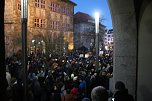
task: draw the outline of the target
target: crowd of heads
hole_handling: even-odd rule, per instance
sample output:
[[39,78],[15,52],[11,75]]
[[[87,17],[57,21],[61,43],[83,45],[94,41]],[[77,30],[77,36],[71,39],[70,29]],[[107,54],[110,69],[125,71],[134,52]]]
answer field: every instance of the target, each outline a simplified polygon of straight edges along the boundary
[[[113,69],[112,62],[110,62],[111,57],[101,57],[99,58],[99,62],[100,64],[98,68],[94,67],[96,62],[94,57],[84,58],[80,58],[69,56],[51,57],[37,56],[33,54],[32,54],[28,56],[27,71],[28,97],[28,101],[92,101],[101,101],[100,99],[104,99],[103,101],[107,101],[108,95],[107,91],[105,91],[109,89],[109,80],[113,75]],[[24,95],[20,92],[23,91],[23,69],[21,65],[21,57],[16,55],[14,55],[11,57],[6,59],[7,74],[8,88],[8,97],[9,99],[13,99],[13,101],[22,101],[22,97],[17,97],[18,95],[22,96]]]

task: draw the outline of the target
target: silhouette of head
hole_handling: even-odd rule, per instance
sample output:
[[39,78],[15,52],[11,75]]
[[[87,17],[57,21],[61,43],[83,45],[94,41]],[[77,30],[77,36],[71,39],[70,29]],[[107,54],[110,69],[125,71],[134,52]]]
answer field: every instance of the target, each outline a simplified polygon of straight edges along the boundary
[[92,101],[108,101],[108,94],[107,90],[103,87],[102,86],[98,86],[94,88],[93,89],[91,93],[91,97]]
[[125,84],[121,81],[117,81],[115,85],[115,89],[119,90],[123,90],[126,89],[125,86]]

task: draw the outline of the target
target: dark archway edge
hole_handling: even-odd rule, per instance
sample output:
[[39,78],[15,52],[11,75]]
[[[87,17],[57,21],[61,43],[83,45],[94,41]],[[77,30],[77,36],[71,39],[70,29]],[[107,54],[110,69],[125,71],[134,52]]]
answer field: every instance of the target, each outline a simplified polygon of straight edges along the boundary
[[4,7],[5,1],[6,0],[0,0],[0,14],[1,12],[0,17],[0,29],[1,27],[0,32],[0,92],[1,98],[0,96],[1,100],[6,101],[7,101],[6,92],[7,83],[6,79],[6,75],[5,60],[5,47],[4,32],[4,9],[5,5]]

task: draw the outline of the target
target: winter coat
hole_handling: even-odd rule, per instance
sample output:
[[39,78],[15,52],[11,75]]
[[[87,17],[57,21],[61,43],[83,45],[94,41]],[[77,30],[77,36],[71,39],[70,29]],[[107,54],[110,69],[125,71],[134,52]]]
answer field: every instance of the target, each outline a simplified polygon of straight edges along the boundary
[[66,94],[66,95],[62,97],[62,101],[77,101],[77,96],[73,94]]
[[114,101],[134,101],[134,100],[133,96],[129,94],[127,89],[123,89],[125,90],[119,90],[115,92],[114,97]]

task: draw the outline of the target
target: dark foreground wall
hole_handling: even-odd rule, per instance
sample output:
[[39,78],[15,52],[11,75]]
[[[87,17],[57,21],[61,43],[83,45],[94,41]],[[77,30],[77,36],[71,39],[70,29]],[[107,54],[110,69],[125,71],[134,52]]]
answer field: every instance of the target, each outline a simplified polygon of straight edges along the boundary
[[137,101],[152,101],[152,0],[150,3],[150,0],[144,0],[144,1],[141,6],[140,16],[139,21],[139,30],[138,34],[139,34],[138,40],[139,38],[138,45],[138,77],[137,81],[138,86],[137,93]]
[[0,0],[0,95],[1,95],[0,99],[4,101],[6,101],[6,88],[7,84],[6,81],[6,77],[5,62],[5,45],[4,41],[5,43],[4,38],[4,4],[5,0]]

